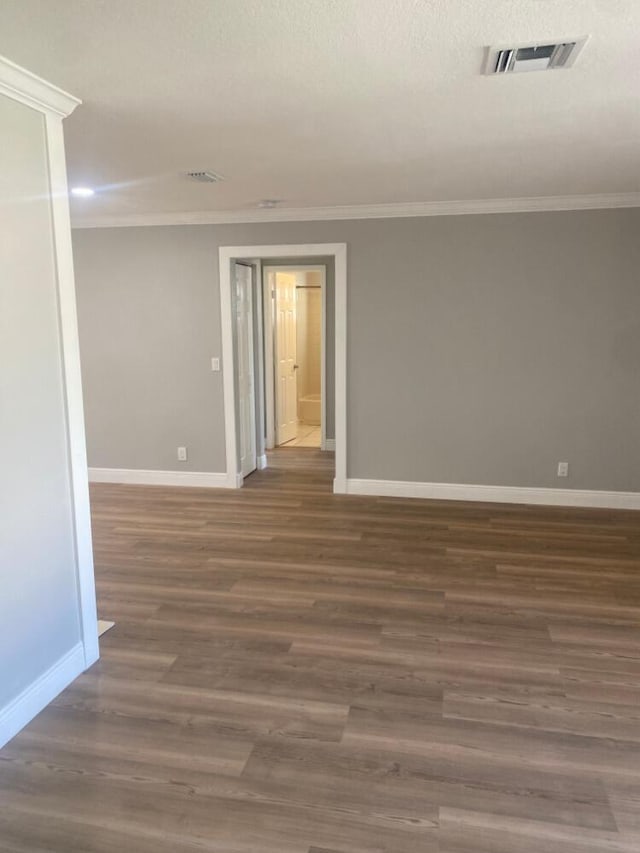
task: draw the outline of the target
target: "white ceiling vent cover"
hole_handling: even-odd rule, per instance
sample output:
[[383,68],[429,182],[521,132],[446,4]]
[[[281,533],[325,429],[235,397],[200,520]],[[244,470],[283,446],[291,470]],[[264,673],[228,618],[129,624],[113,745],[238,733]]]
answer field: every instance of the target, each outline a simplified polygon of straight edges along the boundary
[[195,171],[186,173],[188,177],[195,181],[203,183],[216,183],[224,180],[223,176],[212,171]]
[[588,37],[583,37],[576,39],[567,39],[555,42],[549,41],[533,44],[488,49],[485,67],[485,74],[491,75],[531,71],[552,70],[556,69],[567,68],[574,64]]

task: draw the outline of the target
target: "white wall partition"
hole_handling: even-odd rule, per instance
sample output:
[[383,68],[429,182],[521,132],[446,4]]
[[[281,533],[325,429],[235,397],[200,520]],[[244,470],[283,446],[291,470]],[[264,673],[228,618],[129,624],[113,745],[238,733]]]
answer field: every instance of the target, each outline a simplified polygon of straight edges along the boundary
[[17,732],[81,672],[98,658],[98,645],[81,384],[62,121],[80,101],[0,57],[0,136],[3,141],[0,162],[0,437],[4,451],[0,498],[0,746]]

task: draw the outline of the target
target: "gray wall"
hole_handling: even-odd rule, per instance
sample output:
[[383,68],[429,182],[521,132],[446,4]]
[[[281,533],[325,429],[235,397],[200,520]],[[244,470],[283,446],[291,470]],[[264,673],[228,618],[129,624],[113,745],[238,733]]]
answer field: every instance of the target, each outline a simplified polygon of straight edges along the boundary
[[[219,296],[216,289],[217,247],[205,228],[141,228],[74,232],[74,252],[89,466],[102,467],[171,470],[225,471],[225,455],[222,374],[211,372],[211,356],[221,356]],[[176,447],[188,446],[188,462],[177,463]]]
[[0,433],[3,451],[0,489],[0,712],[80,641],[79,610],[60,339],[44,121],[44,115],[0,95],[0,137],[3,141],[0,169]]
[[[348,243],[348,473],[350,477],[442,482],[640,491],[640,401],[637,379],[640,362],[639,209],[403,219],[86,230],[74,232],[90,464],[95,466],[176,469],[175,446],[188,443],[193,449],[188,468],[224,471],[224,434],[221,379],[208,371],[208,359],[220,349],[217,254],[220,245],[338,242]],[[571,477],[557,480],[556,463],[569,460]]]

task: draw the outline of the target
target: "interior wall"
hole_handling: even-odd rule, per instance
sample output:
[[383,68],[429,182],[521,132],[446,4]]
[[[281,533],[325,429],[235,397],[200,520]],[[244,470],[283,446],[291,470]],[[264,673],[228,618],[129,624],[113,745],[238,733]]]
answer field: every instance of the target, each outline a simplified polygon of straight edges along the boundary
[[[636,390],[640,352],[640,289],[636,281],[640,258],[640,210],[630,209],[375,220],[274,223],[80,230],[74,233],[91,465],[180,469],[175,460],[176,444],[195,444],[190,463],[199,470],[224,471],[224,426],[220,377],[209,372],[209,359],[220,347],[217,253],[218,246],[334,242],[348,243],[348,473],[350,477],[434,482],[640,491],[640,396]],[[557,461],[570,462],[570,478],[557,480]]]
[[[217,248],[207,229],[175,227],[73,232],[89,466],[110,468],[220,472],[226,470],[222,374],[211,371],[211,357],[221,357],[219,293],[217,287]],[[188,461],[177,462],[177,446],[188,447]]]
[[0,436],[4,450],[0,498],[0,745],[5,725],[16,727],[13,712],[3,712],[81,642],[81,631],[70,470],[53,229],[44,114],[0,95],[0,136],[2,140],[0,175]]

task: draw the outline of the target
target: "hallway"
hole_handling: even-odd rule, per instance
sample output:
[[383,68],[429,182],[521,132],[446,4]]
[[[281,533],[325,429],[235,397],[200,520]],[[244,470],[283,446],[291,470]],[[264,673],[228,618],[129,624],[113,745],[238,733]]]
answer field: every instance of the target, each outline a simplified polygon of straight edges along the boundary
[[269,455],[270,468],[253,474],[240,491],[113,485],[91,486],[100,617],[117,621],[102,641],[102,658],[0,752],[0,851],[48,850],[69,853],[187,853],[570,853],[631,853],[640,847],[640,545],[637,513],[339,496],[331,494],[333,455],[310,449],[281,448]]

